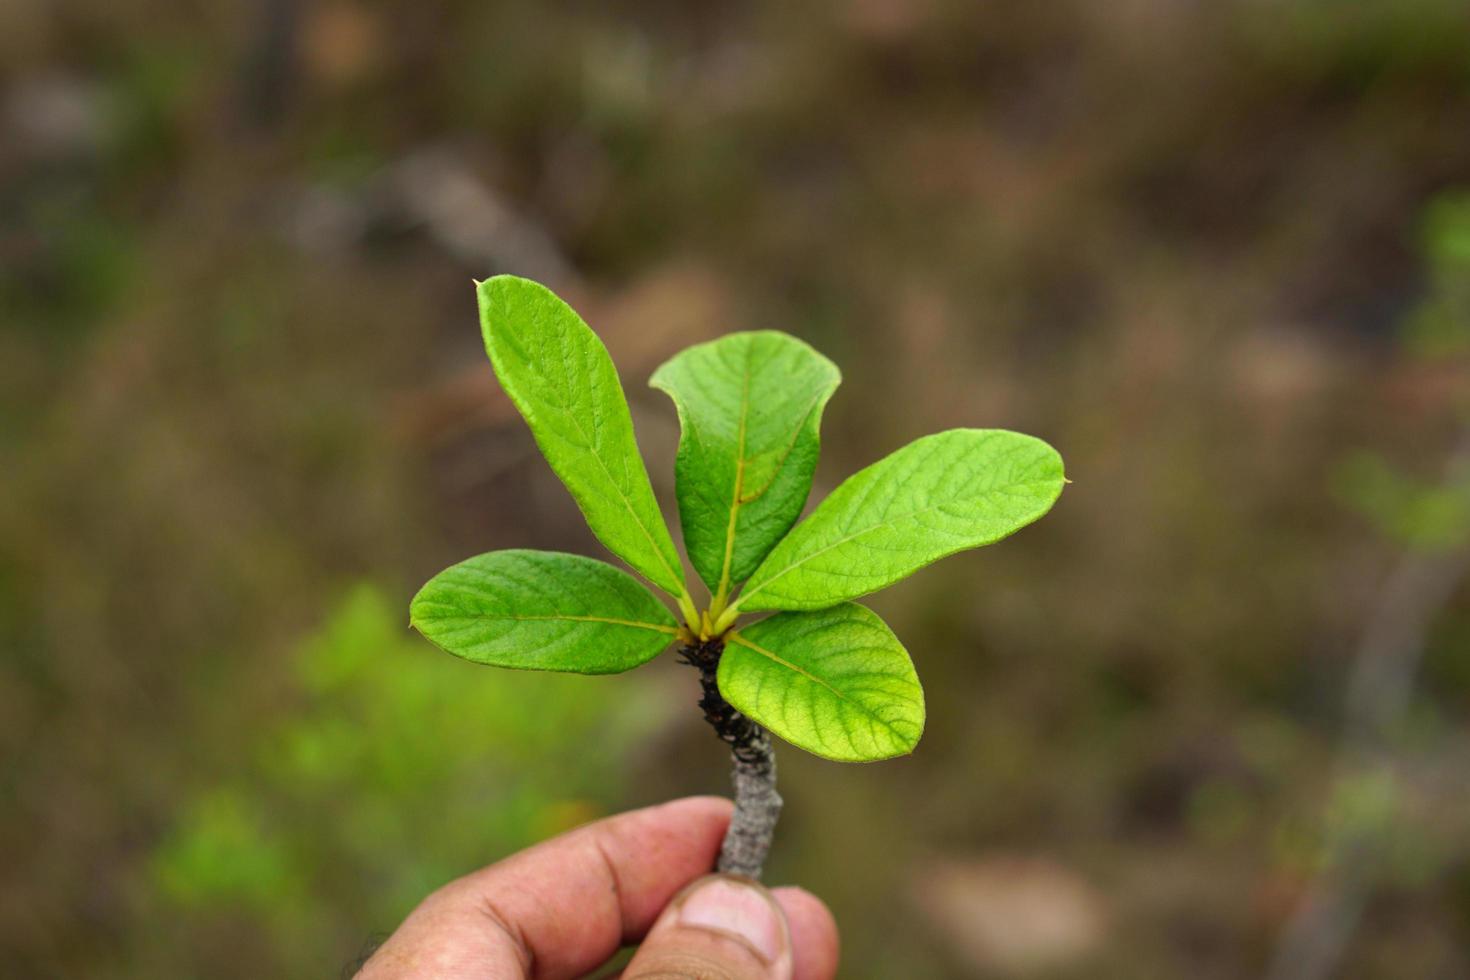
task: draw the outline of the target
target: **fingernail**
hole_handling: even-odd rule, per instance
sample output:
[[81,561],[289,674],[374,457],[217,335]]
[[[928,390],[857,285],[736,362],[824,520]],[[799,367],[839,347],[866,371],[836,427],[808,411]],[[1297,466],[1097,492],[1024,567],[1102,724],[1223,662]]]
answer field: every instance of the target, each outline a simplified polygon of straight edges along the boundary
[[684,900],[679,912],[679,921],[682,926],[706,929],[726,934],[743,941],[768,963],[775,963],[786,950],[788,943],[786,925],[775,902],[759,887],[729,878],[716,877],[696,887]]

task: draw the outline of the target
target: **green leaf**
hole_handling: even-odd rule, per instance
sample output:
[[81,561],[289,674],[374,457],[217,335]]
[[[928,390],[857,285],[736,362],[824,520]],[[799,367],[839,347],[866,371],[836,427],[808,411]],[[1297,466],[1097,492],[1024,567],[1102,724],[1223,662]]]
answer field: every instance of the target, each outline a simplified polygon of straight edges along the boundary
[[654,496],[637,444],[622,386],[605,346],[569,306],[542,285],[513,276],[498,276],[478,284],[479,307],[486,349],[500,382],[529,425],[544,456],[571,493],[592,530],[607,548],[672,596],[687,597],[681,562]]
[[411,624],[440,648],[472,662],[502,667],[598,674],[622,672],[648,661],[669,645],[677,629],[667,608],[628,573],[605,563],[579,555],[529,550],[506,550],[480,555],[446,569],[425,585],[411,602]]
[[882,589],[946,555],[998,541],[1047,513],[1065,484],[1062,460],[1055,450],[1037,438],[1002,430],[955,429],[919,439],[847,479],[781,542],[752,575],[732,610],[817,609]]
[[716,677],[721,692],[732,705],[787,741],[820,756],[840,761],[870,761],[906,754],[918,743],[925,720],[923,692],[908,654],[886,624],[872,611],[851,602],[818,611],[781,613],[729,634]]
[[803,342],[775,330],[732,334],[681,352],[654,372],[649,385],[670,394],[677,408],[682,430],[676,465],[676,488],[686,547],[692,563],[719,603],[749,575],[798,518],[809,492],[819,453],[818,431],[822,409],[841,380],[837,366]]

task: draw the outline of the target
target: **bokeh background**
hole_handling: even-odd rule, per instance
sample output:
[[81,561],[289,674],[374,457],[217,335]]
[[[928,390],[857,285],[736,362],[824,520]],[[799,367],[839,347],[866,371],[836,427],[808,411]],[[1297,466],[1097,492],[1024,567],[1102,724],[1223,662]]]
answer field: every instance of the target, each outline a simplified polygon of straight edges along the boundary
[[846,931],[845,977],[1449,978],[1470,975],[1470,358],[1470,9],[1460,0],[1167,0],[511,3],[482,0],[9,0],[0,5],[0,971],[11,977],[337,976],[436,884],[595,815],[727,785],[726,757],[697,717],[695,675],[668,659],[611,680],[494,672],[449,659],[406,630],[407,599],[432,572],[471,553],[520,545],[602,554],[497,386],[481,351],[470,279],[511,271],[543,280],[574,301],[616,356],[660,499],[671,504],[675,413],[645,378],[678,348],[734,329],[776,327],[806,338],[842,365],[814,495],[918,435],[960,424],[1018,428],[1058,445],[1074,482],[1049,518],[1000,545],[945,561],[873,601],[909,645],[929,694],[929,731],[912,758],[857,767],[781,752],[787,809],[769,875],[824,895]]

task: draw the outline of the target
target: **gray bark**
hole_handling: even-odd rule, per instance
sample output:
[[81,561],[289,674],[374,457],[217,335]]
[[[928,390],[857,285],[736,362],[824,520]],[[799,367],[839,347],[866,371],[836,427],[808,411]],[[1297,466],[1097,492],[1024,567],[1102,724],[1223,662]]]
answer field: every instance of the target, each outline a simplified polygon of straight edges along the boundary
[[716,677],[723,644],[716,640],[683,647],[681,653],[684,660],[700,671],[702,694],[699,704],[716,735],[731,747],[735,809],[722,846],[716,870],[759,879],[770,847],[783,802],[776,789],[776,763],[769,733],[725,701],[717,686]]

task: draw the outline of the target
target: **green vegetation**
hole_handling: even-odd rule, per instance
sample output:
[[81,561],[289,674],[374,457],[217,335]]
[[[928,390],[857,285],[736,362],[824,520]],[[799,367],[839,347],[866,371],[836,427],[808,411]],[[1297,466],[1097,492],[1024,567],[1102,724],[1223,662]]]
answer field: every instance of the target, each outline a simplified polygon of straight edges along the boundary
[[199,786],[151,857],[150,878],[164,900],[157,914],[176,917],[208,935],[244,915],[261,931],[277,957],[272,969],[286,976],[329,976],[341,971],[341,951],[359,948],[375,930],[394,924],[432,889],[497,854],[520,848],[607,810],[631,748],[669,714],[650,688],[609,697],[582,678],[550,678],[534,687],[492,677],[467,686],[453,663],[424,653],[381,588],[363,585],[347,594],[324,624],[300,644],[291,696],[299,705],[288,720],[252,731],[236,748],[238,764],[232,777]]
[[[1360,448],[1346,455],[1334,474],[1338,497],[1365,518],[1387,539],[1413,552],[1452,553],[1470,543],[1470,386],[1454,385],[1444,416],[1461,427],[1461,447],[1436,473],[1414,472],[1380,453]],[[1430,202],[1421,221],[1419,243],[1428,278],[1423,298],[1404,316],[1401,332],[1405,346],[1422,368],[1445,371],[1453,378],[1470,346],[1470,193],[1444,193]]]
[[[924,730],[924,697],[907,652],[876,614],[848,602],[898,581],[945,555],[997,541],[1046,514],[1065,484],[1061,456],[1040,440],[1006,431],[958,429],[923,438],[850,477],[793,529],[810,490],[817,459],[820,410],[839,383],[837,368],[802,342],[775,332],[731,335],[680,354],[655,372],[652,383],[675,398],[682,429],[676,473],[680,513],[693,562],[713,595],[707,607],[697,610],[638,450],[621,384],[606,348],[575,312],[542,285],[501,275],[478,286],[485,345],[497,375],[530,427],[541,451],[573,496],[594,533],[612,551],[674,599],[684,619],[682,626],[635,580],[611,566],[570,555],[531,551],[491,552],[455,566],[432,579],[412,601],[411,623],[443,649],[477,663],[527,669],[609,674],[643,664],[678,637],[687,646],[719,640],[735,646],[718,664],[718,688],[729,703],[787,741],[826,758],[863,762],[909,753]],[[741,629],[740,612],[791,610]]]

